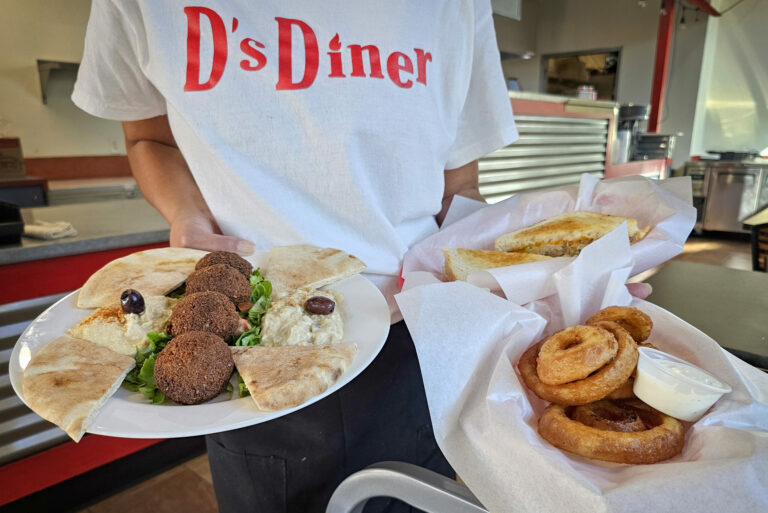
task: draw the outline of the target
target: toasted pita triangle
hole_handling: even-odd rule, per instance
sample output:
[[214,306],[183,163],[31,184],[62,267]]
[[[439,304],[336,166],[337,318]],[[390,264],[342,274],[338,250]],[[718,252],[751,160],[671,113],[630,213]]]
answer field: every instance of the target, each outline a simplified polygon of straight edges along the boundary
[[356,343],[346,343],[337,345],[266,347],[261,346],[239,347],[231,347],[235,364],[258,408],[263,411],[275,411],[299,406],[311,398],[322,393],[337,381],[350,364],[357,350]]
[[25,401],[37,414],[62,428],[76,443],[87,430],[102,406],[118,388],[126,375],[133,367],[135,362],[133,357],[118,354],[94,343],[65,336],[61,336],[46,345],[33,355],[31,360],[24,371],[22,387]]
[[131,288],[138,290],[144,296],[163,295],[178,287],[194,270],[196,262],[208,252],[194,249],[169,247],[153,249],[134,253],[110,262],[93,274],[82,287],[78,295],[77,306],[81,308],[93,308],[117,304],[121,293],[126,289]]
[[367,267],[360,259],[343,251],[332,248],[322,248],[310,245],[295,245],[293,246],[275,246],[270,249],[265,276],[272,284],[273,294],[279,296],[301,287],[318,288],[361,272]]

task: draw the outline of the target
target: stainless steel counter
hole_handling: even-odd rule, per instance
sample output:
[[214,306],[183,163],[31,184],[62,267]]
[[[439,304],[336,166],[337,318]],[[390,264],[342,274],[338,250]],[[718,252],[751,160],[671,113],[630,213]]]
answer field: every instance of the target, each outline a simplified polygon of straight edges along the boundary
[[142,198],[22,209],[25,222],[42,221],[70,221],[78,232],[78,236],[48,241],[23,237],[20,244],[0,246],[0,265],[50,258],[167,241],[169,234],[169,226],[159,213]]

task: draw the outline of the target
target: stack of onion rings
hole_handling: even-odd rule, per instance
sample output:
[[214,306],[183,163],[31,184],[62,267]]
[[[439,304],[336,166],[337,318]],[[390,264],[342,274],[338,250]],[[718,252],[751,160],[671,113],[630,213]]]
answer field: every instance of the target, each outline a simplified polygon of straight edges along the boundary
[[591,316],[585,326],[577,326],[563,330],[529,348],[518,361],[518,368],[523,381],[538,397],[551,402],[539,420],[538,429],[542,437],[558,448],[593,459],[622,463],[645,464],[670,459],[682,451],[684,440],[683,426],[679,421],[655,410],[637,399],[633,393],[634,375],[638,357],[637,345],[649,337],[653,324],[649,316],[634,307],[609,307]]
[[539,434],[553,445],[561,449],[590,458],[620,463],[645,464],[653,463],[674,457],[682,451],[684,440],[683,425],[675,419],[659,412],[639,401],[635,400],[622,402],[619,408],[631,410],[641,419],[647,429],[632,431],[618,431],[589,426],[571,418],[573,408],[552,404],[545,411],[539,421]]
[[637,308],[629,307],[611,306],[600,311],[591,316],[586,322],[587,325],[597,325],[599,322],[606,321],[616,322],[626,330],[637,343],[645,341],[650,335],[653,325],[652,321],[649,316]]
[[616,356],[618,349],[618,342],[609,332],[601,328],[592,326],[575,326],[552,335],[543,343],[538,354],[537,365],[537,375],[543,383],[550,385],[558,385],[586,378],[591,374],[608,363]]
[[603,322],[599,327],[609,331],[616,339],[618,343],[618,351],[614,359],[586,378],[559,385],[549,385],[542,382],[537,373],[537,357],[543,341],[531,347],[525,352],[518,363],[518,367],[524,382],[537,395],[543,399],[560,405],[576,405],[587,404],[603,398],[624,383],[634,371],[638,357],[637,345],[625,330],[615,323]]

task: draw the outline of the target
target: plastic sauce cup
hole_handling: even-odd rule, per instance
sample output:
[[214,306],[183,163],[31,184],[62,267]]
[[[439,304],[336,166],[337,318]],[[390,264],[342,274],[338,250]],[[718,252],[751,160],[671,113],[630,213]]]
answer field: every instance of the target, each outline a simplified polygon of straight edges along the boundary
[[686,421],[696,421],[724,394],[732,391],[731,387],[700,368],[669,354],[650,348],[640,347],[636,376],[633,388],[634,394],[645,403],[658,410],[675,418]]

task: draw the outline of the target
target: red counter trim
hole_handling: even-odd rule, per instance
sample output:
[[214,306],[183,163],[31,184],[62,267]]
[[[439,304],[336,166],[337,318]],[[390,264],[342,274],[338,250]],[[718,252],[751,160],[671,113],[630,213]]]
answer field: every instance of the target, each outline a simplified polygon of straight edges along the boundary
[[4,505],[49,487],[113,461],[163,441],[162,439],[128,439],[86,434],[79,443],[71,441],[6,465],[0,468],[0,506]]
[[168,246],[168,242],[160,242],[151,244],[45,259],[4,265],[0,265],[0,304],[4,304],[74,290],[82,286],[91,274],[107,263],[115,259],[137,251]]

